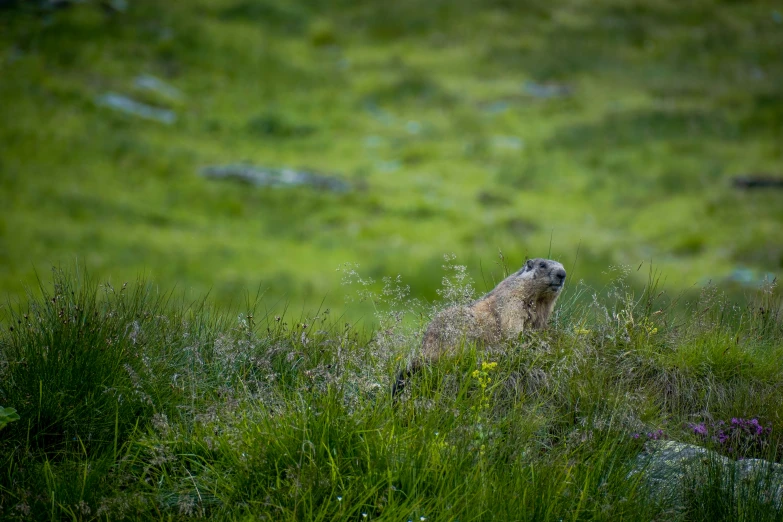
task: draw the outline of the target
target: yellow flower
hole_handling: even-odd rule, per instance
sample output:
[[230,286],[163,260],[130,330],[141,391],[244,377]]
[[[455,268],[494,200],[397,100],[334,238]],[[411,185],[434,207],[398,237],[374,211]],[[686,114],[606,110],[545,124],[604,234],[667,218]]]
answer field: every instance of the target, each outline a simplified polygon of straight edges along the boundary
[[482,370],[486,371],[490,371],[495,369],[497,366],[497,362],[492,362],[486,363],[488,362],[482,362]]

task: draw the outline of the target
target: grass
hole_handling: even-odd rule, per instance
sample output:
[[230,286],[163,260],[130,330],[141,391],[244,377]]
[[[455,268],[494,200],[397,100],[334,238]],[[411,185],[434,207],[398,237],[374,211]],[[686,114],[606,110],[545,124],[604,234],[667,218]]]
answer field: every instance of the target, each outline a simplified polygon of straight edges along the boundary
[[[647,436],[712,446],[719,454],[781,460],[783,445],[783,334],[780,299],[771,278],[783,268],[783,210],[777,192],[733,189],[732,176],[756,172],[779,173],[781,162],[783,17],[776,2],[617,0],[366,2],[195,0],[185,3],[130,0],[126,13],[108,15],[92,0],[59,10],[40,9],[37,2],[2,2],[0,13],[0,292],[6,305],[0,309],[0,518],[26,520],[218,519],[223,520],[781,520],[780,506],[770,501],[761,481],[728,488],[721,469],[683,481],[685,503],[678,508],[657,502],[634,469]],[[388,394],[395,371],[420,345],[421,331],[434,310],[489,289],[528,255],[560,259],[571,280],[548,330],[487,350],[471,345],[414,378],[396,405]],[[313,170],[351,183],[350,192],[244,186],[200,177],[201,167],[238,162]],[[692,425],[720,426],[734,418],[755,419],[772,431],[737,454],[696,434]],[[177,114],[172,125],[116,113],[96,102],[110,91]],[[164,79],[179,95],[139,87],[141,74]],[[52,266],[79,266],[78,274],[54,269],[50,283],[40,281]]]
[[[395,404],[390,395],[391,380],[402,361],[417,349],[423,321],[434,311],[407,296],[399,281],[387,281],[385,290],[376,294],[359,273],[349,271],[361,298],[375,300],[380,328],[367,331],[325,311],[306,317],[270,309],[252,298],[239,314],[214,307],[207,301],[189,302],[142,281],[118,289],[83,276],[54,270],[51,282],[10,310],[0,337],[0,401],[20,415],[0,431],[0,518],[69,520],[182,519],[204,516],[217,519],[324,520],[562,520],[780,520],[780,512],[761,487],[748,485],[727,497],[719,469],[714,480],[687,477],[685,504],[677,509],[653,501],[640,474],[630,474],[647,436],[703,444],[692,424],[718,425],[720,420],[755,417],[768,431],[745,447],[748,455],[780,461],[783,380],[778,363],[783,351],[780,297],[772,288],[760,288],[752,305],[736,304],[712,286],[682,313],[657,286],[653,276],[642,294],[634,294],[624,271],[602,292],[580,286],[564,298],[548,331],[526,333],[519,340],[485,350],[469,345],[416,377]],[[473,294],[463,266],[444,277],[444,305]],[[592,300],[578,299],[579,292],[593,294]]]
[[[0,99],[4,100],[0,136],[0,293],[18,296],[52,265],[83,263],[97,276],[120,284],[144,273],[168,289],[176,284],[193,299],[210,292],[218,306],[237,304],[244,289],[261,287],[269,298],[342,307],[335,268],[345,262],[359,263],[376,279],[401,273],[419,298],[434,299],[443,252],[456,252],[476,281],[499,279],[493,260],[500,248],[512,265],[547,252],[570,265],[579,249],[578,277],[595,287],[612,280],[607,267],[653,260],[677,291],[714,280],[728,291],[745,292],[735,275],[752,287],[768,273],[779,274],[783,261],[779,195],[773,191],[736,191],[729,181],[736,174],[780,171],[782,44],[779,6],[775,2],[665,1],[453,2],[348,3],[197,0],[179,6],[134,0],[125,13],[108,16],[93,1],[56,11],[37,11],[34,2],[16,2],[0,10]],[[335,175],[357,187],[345,195],[305,188],[277,189],[250,188],[199,177],[200,167],[243,161],[274,167],[303,167]],[[95,103],[105,92],[117,92],[178,114],[172,126],[116,113]],[[182,92],[178,98],[136,86],[135,77],[154,74]],[[567,97],[537,98],[530,85],[565,85]]]

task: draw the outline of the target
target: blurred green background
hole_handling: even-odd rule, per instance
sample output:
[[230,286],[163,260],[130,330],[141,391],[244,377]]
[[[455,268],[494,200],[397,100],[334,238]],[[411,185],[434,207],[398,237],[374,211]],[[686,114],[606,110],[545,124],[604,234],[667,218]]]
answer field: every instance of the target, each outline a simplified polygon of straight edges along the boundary
[[[573,278],[597,286],[616,276],[613,266],[629,265],[634,283],[646,282],[647,270],[634,271],[640,263],[653,261],[671,291],[688,290],[712,280],[736,295],[783,271],[783,189],[735,187],[735,176],[783,176],[783,5],[773,1],[575,0],[374,0],[358,2],[345,0],[33,1],[0,1],[0,298],[14,300],[54,265],[81,265],[97,278],[119,284],[143,274],[166,290],[175,287],[193,297],[207,293],[222,307],[260,289],[269,302],[288,302],[294,307],[346,307],[338,265],[358,262],[362,274],[378,279],[399,274],[415,296],[434,300],[443,275],[443,254],[454,253],[484,291],[502,277],[497,251],[513,269],[526,257],[549,256],[563,262]],[[205,176],[205,168],[228,165],[297,171],[262,173],[267,186]]]

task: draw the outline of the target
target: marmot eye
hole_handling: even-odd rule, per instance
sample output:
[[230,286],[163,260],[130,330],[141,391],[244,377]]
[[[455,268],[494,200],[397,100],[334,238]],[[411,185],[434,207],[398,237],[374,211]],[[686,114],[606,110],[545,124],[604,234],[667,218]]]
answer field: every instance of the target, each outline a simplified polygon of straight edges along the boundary
[[546,266],[546,263],[543,262],[539,264],[540,268],[546,268],[547,264]]

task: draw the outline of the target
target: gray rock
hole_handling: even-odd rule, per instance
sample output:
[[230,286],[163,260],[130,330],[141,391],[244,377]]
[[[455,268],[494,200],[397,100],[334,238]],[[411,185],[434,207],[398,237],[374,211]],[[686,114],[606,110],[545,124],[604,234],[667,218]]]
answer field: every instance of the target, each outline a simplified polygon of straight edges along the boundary
[[171,100],[177,101],[181,99],[182,95],[181,91],[162,80],[154,76],[145,74],[138,76],[134,79],[134,85],[138,88],[151,91]]
[[113,10],[117,12],[126,12],[128,8],[128,4],[126,0],[109,0],[104,2],[104,5],[108,8]]
[[502,100],[498,100],[481,105],[481,109],[487,114],[493,115],[505,113],[510,109],[510,105],[508,101]]
[[288,168],[271,168],[240,164],[216,166],[207,167],[201,170],[201,175],[208,178],[232,180],[257,186],[287,187],[294,186],[310,186],[318,189],[341,193],[347,192],[351,190],[350,184],[336,177],[305,171],[296,170]]
[[375,149],[381,147],[385,142],[384,138],[376,135],[365,136],[364,145],[366,148]]
[[[42,9],[61,9],[70,7],[74,5],[88,3],[88,0],[40,0],[37,2],[28,2],[32,4],[37,4],[38,7]],[[128,7],[127,0],[100,0],[96,2],[90,2],[98,5],[108,12],[125,12]],[[0,7],[5,4],[13,4],[13,0],[10,1],[0,2]]]
[[96,105],[106,107],[121,112],[142,118],[157,121],[169,125],[173,124],[176,120],[176,115],[173,111],[152,106],[138,101],[123,95],[111,92],[99,96],[96,100]]
[[734,188],[747,190],[756,189],[783,189],[783,176],[763,173],[757,174],[750,174],[732,177],[732,184]]
[[572,96],[572,89],[570,86],[566,85],[550,83],[540,83],[529,81],[525,83],[524,88],[525,92],[531,96],[542,99],[561,98]]
[[747,286],[751,286],[755,284],[757,280],[756,273],[751,269],[743,267],[737,267],[731,272],[727,278],[729,281]]
[[517,136],[496,135],[492,137],[491,142],[492,146],[497,149],[520,150],[524,147],[524,141]]
[[397,171],[401,168],[402,164],[399,160],[390,160],[388,161],[383,161],[377,162],[375,166],[380,172],[387,173],[392,173]]
[[391,125],[396,122],[396,118],[392,115],[380,107],[375,103],[371,101],[365,102],[365,108],[376,120],[385,125]]
[[629,479],[639,479],[654,501],[677,512],[685,508],[686,492],[697,486],[719,483],[722,491],[736,499],[744,495],[753,495],[759,501],[772,503],[776,509],[783,509],[783,465],[759,459],[750,459],[735,461],[703,447],[667,440],[647,441],[644,452],[638,456],[632,470],[629,474]]
[[411,120],[406,123],[405,127],[408,133],[414,135],[418,134],[420,133],[422,129],[422,124],[417,121],[415,121]]

